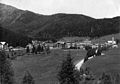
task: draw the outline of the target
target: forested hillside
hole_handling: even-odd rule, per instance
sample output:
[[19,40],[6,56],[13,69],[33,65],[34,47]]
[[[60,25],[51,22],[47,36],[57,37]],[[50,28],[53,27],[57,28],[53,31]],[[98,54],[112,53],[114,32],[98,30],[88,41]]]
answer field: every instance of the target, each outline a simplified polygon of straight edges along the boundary
[[24,35],[28,36],[29,37],[42,40],[55,39],[59,39],[66,36],[75,36],[90,37],[94,38],[95,37],[99,37],[116,33],[120,32],[120,17],[109,18],[99,19],[95,19],[91,17],[80,14],[66,14],[62,13],[51,15],[44,15],[38,14],[25,10],[21,10],[14,7],[3,4],[0,4],[0,23],[2,26],[2,27],[14,32]]

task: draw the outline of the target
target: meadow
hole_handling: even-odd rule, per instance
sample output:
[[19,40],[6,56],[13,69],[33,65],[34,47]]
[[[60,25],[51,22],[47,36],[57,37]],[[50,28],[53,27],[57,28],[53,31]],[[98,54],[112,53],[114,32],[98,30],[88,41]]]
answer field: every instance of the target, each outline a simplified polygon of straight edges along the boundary
[[[68,53],[70,53],[73,59],[74,64],[78,63],[81,59],[83,59],[87,52],[85,50],[79,49],[74,50],[55,49],[56,50],[51,50],[51,53],[47,54],[40,54],[36,55],[30,54],[26,54],[22,56],[17,57],[15,60],[12,60],[12,64],[14,69],[15,75],[15,77],[17,84],[21,84],[22,79],[25,73],[25,71],[29,71],[33,77],[35,81],[35,84],[58,84],[57,75],[58,72],[60,68],[60,66],[63,60],[64,60]],[[106,54],[103,56],[99,56],[89,60],[84,64],[83,64],[82,68],[89,67],[96,76],[100,76],[102,72],[120,72],[120,54],[120,48],[116,48],[112,49],[108,49],[110,50],[103,52]]]

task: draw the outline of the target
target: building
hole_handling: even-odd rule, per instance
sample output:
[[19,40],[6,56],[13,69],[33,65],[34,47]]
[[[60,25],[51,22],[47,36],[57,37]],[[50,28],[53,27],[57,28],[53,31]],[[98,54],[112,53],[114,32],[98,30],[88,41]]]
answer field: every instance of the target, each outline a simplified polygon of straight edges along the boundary
[[87,38],[84,42],[83,40],[83,44],[86,45],[91,45],[93,43],[89,40]]
[[58,41],[54,44],[54,48],[59,48],[60,49],[65,48],[65,42],[63,41]]
[[5,42],[0,42],[0,49],[8,50],[6,49],[8,49],[8,44]]
[[113,36],[112,39],[113,40],[107,41],[108,44],[115,45],[116,43],[115,39],[114,38]]

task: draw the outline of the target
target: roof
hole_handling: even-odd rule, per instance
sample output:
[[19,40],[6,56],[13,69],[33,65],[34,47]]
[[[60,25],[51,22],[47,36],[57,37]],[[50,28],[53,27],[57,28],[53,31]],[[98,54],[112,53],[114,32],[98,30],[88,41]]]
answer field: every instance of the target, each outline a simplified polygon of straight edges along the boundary
[[6,42],[0,42],[3,46]]
[[62,41],[57,41],[56,43],[64,44],[66,42]]

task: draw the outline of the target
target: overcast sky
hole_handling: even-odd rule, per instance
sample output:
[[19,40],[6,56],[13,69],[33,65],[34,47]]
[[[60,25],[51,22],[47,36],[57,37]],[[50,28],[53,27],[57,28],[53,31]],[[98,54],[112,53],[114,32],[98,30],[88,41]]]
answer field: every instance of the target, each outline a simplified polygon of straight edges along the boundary
[[96,18],[100,18],[111,17],[120,16],[120,0],[0,0],[0,2],[10,5],[14,6],[21,9],[28,10],[41,14],[50,15],[50,14],[61,13],[83,14],[86,15]]

